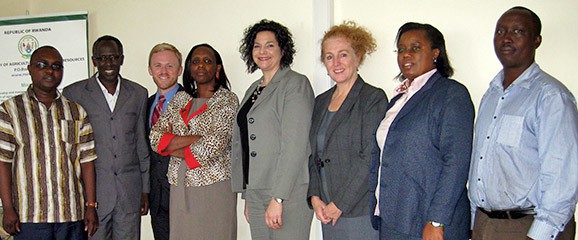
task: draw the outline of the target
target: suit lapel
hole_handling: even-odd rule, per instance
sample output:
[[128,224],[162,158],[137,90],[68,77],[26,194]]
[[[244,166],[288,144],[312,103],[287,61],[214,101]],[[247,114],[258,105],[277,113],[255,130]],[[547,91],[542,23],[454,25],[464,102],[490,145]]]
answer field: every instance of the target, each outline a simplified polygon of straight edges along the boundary
[[[427,93],[441,76],[442,75],[437,72],[435,74],[431,76],[423,87],[410,98],[408,102],[404,105],[394,120],[394,122],[397,121],[402,118],[410,112],[414,108],[419,104],[426,95]],[[391,106],[393,106],[393,100]]]
[[102,90],[97,82],[96,74],[87,81],[86,89],[88,92],[89,97],[93,99],[93,103],[104,110],[109,113],[111,113],[110,109],[103,93]]
[[336,113],[332,120],[328,126],[327,133],[325,139],[325,144],[327,144],[327,141],[343,120],[349,116],[353,107],[358,100],[360,92],[364,83],[363,79],[359,75],[355,82],[348,94],[346,98]]
[[[317,138],[318,132],[321,126],[322,121],[326,114],[332,95],[335,90],[335,86],[328,90],[327,94],[323,94],[319,96],[316,100],[316,104],[313,115],[312,120],[311,130],[313,131],[311,136],[312,136],[310,143],[312,145],[312,149],[317,149]],[[316,152],[312,154],[316,154]],[[327,135],[326,138],[327,140]]]
[[276,72],[271,81],[263,90],[253,105],[250,111],[248,112],[250,112],[254,109],[266,99],[270,97],[271,95],[279,85],[280,81],[285,78],[284,77],[290,69],[289,67],[285,67],[285,68],[280,69]]
[[128,104],[122,104],[129,100],[131,95],[132,95],[133,89],[127,84],[126,79],[121,79],[120,83],[119,94],[118,98],[115,105],[114,112],[112,113],[116,113],[122,110],[123,107],[127,105]]

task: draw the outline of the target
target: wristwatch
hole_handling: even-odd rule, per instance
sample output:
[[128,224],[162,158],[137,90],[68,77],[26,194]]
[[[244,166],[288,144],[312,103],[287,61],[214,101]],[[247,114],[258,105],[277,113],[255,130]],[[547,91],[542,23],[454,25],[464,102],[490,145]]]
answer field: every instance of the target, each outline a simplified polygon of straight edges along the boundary
[[284,200],[280,198],[274,198],[276,202],[280,204],[283,203]]
[[87,207],[94,207],[96,210],[98,207],[98,202],[86,202],[85,205]]
[[445,226],[444,225],[444,224],[438,222],[432,221],[428,222],[434,227],[436,228],[441,227]]

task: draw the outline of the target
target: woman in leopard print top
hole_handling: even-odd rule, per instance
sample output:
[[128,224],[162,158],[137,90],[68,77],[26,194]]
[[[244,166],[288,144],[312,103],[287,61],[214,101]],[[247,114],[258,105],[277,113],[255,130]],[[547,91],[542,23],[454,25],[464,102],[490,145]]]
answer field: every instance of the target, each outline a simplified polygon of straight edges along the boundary
[[238,103],[238,97],[229,90],[229,85],[219,53],[206,43],[192,48],[185,61],[185,70],[183,76],[184,91],[177,93],[157,122],[151,130],[150,136],[152,148],[162,155],[171,155],[167,176],[171,186],[170,207],[170,239],[186,238],[193,236],[198,239],[236,239],[236,197],[231,188],[231,157],[230,159],[232,126]]

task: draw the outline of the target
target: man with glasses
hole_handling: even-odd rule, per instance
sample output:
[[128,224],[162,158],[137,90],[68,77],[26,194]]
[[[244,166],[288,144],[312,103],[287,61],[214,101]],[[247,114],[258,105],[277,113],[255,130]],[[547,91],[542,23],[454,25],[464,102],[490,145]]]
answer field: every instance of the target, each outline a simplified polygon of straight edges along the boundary
[[102,36],[93,43],[93,62],[98,71],[95,75],[88,79],[71,84],[64,89],[63,94],[81,104],[86,110],[93,125],[98,160],[96,164],[97,184],[97,198],[99,202],[98,213],[100,217],[100,229],[92,239],[140,239],[141,215],[147,214],[148,210],[149,176],[149,149],[145,134],[147,90],[138,84],[120,76],[120,69],[124,59],[122,43],[114,36]]
[[99,224],[96,211],[95,174],[94,160],[96,159],[93,131],[85,110],[78,104],[61,95],[57,90],[63,75],[63,59],[59,52],[52,46],[42,46],[32,53],[28,70],[33,82],[24,93],[7,100],[0,105],[0,196],[4,210],[3,222],[5,230],[17,239],[37,239],[41,236],[46,239],[83,239],[94,234]]

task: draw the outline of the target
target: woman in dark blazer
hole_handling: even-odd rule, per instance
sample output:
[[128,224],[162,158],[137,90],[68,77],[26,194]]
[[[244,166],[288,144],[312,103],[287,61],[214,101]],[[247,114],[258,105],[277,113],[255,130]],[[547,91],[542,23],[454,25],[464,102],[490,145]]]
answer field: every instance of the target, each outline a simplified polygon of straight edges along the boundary
[[470,213],[466,190],[473,132],[474,109],[467,89],[455,80],[449,79],[453,72],[447,56],[443,35],[434,27],[428,24],[406,23],[399,29],[396,40],[398,65],[401,71],[400,79],[404,79],[401,85],[396,90],[399,94],[392,99],[385,116],[377,130],[370,175],[370,189],[373,195],[371,205],[374,216],[372,220],[375,229],[380,229],[380,239],[455,239],[460,240],[469,239]]
[[383,90],[374,87],[364,82],[357,72],[366,55],[375,51],[376,43],[370,32],[351,21],[340,25],[334,26],[324,35],[321,45],[321,60],[324,64],[329,75],[336,85],[316,98],[315,103],[310,134],[310,141],[312,148],[312,154],[309,159],[310,182],[308,193],[308,200],[317,217],[322,223],[323,238],[335,240],[342,239],[378,239],[378,232],[372,229],[369,214],[369,201],[368,176],[373,138],[373,133],[384,115],[388,100]]
[[245,30],[243,42],[240,48],[242,56],[247,65],[247,70],[252,73],[259,68],[264,75],[249,87],[243,99],[234,124],[232,146],[232,184],[234,192],[241,192],[245,202],[245,216],[250,225],[252,239],[285,239],[290,240],[309,239],[312,212],[305,202],[309,178],[307,164],[310,148],[308,141],[314,97],[312,88],[307,77],[290,69],[295,51],[291,33],[285,26],[271,20],[262,20]]

